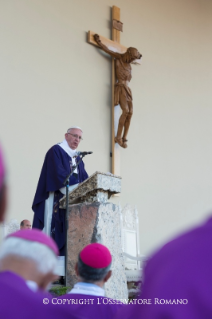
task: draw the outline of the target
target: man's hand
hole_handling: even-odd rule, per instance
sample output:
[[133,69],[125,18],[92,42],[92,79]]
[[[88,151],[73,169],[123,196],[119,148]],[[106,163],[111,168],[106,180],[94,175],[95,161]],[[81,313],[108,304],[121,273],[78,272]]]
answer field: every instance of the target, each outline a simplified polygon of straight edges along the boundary
[[94,37],[95,40],[98,44],[102,42],[101,41],[100,38],[98,34],[95,34]]

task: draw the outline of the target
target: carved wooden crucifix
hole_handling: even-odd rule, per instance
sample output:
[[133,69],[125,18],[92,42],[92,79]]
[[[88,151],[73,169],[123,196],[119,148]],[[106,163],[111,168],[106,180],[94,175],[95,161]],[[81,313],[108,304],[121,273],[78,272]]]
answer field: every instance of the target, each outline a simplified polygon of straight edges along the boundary
[[[91,31],[88,32],[88,42],[99,47],[112,56],[112,135],[112,173],[120,176],[120,147],[127,148],[127,136],[133,111],[132,96],[132,92],[128,85],[131,78],[131,63],[140,64],[141,55],[136,48],[127,48],[120,44],[120,29],[122,32],[122,24],[120,21],[120,8],[113,6],[112,11],[112,41]],[[122,109],[122,115],[119,114]]]

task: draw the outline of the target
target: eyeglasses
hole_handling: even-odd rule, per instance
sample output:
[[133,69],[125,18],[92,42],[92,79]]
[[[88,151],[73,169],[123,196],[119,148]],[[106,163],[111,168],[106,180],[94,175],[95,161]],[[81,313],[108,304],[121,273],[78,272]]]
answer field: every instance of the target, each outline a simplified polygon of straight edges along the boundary
[[71,135],[75,138],[79,139],[80,141],[84,139],[80,136],[79,136],[76,134],[66,133],[70,135]]

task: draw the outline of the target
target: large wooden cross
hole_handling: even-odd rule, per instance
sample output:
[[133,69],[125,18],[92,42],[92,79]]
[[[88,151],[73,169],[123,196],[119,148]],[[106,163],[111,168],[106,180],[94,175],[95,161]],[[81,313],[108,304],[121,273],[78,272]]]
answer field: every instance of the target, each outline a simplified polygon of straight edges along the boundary
[[[114,89],[116,81],[115,76],[115,69],[114,58],[112,58],[112,109],[111,107],[112,113],[112,135],[111,133],[112,139],[112,173],[119,176],[121,175],[120,168],[120,163],[121,149],[119,144],[115,143],[114,138],[117,131],[119,119],[121,113],[120,106],[118,105],[114,107]],[[120,53],[125,53],[128,48],[120,44],[120,31],[114,27],[114,23],[112,23],[112,40],[109,39],[102,36],[100,36],[102,43],[108,47],[112,51]],[[112,22],[120,24],[120,8],[113,6],[112,9]],[[98,47],[99,47],[93,36],[97,32],[88,31],[88,42]],[[140,60],[135,60],[133,63],[140,64]]]

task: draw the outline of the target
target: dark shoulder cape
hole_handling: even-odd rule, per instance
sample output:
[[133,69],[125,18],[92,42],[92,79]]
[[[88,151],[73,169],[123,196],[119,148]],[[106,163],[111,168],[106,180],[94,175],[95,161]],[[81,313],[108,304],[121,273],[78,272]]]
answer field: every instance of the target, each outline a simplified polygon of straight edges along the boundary
[[[50,192],[54,192],[65,186],[63,184],[65,179],[70,172],[70,164],[72,161],[70,156],[58,145],[54,145],[47,153],[45,157],[38,184],[33,203],[32,208],[34,212],[33,228],[43,229],[44,225],[44,217],[45,201],[48,197]],[[79,173],[79,182],[82,182],[89,177],[84,168],[84,164],[85,163],[81,162],[78,167]],[[77,183],[75,176],[71,176],[69,181],[69,185],[73,185]],[[77,162],[79,159],[77,157]]]

